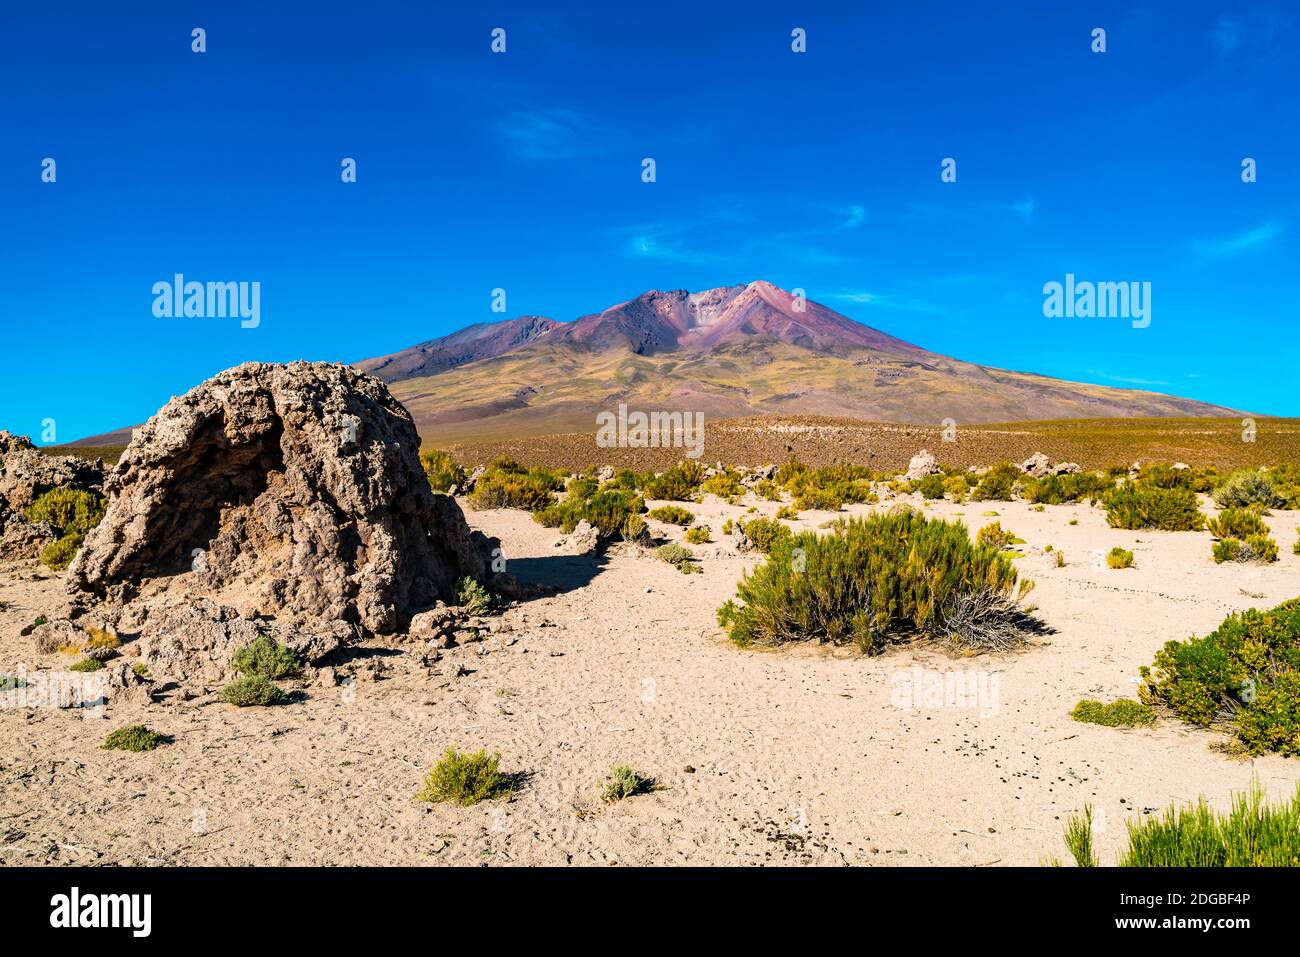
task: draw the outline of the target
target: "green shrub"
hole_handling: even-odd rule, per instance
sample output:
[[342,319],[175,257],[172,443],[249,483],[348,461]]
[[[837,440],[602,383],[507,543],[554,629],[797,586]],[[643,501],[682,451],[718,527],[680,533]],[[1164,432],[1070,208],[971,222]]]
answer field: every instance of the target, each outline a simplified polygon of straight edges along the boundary
[[485,586],[473,578],[466,576],[458,580],[457,587],[457,605],[462,606],[470,615],[487,615],[493,607],[493,595]]
[[667,505],[651,510],[648,514],[650,518],[667,524],[682,526],[688,526],[695,520],[695,516],[688,510],[676,505]]
[[962,503],[970,492],[971,487],[965,475],[954,475],[946,477],[943,481],[944,492],[956,503]]
[[976,544],[982,546],[987,546],[1002,550],[1012,549],[1015,545],[1024,544],[1024,540],[1009,531],[1002,528],[998,520],[980,529],[977,535]]
[[794,506],[790,505],[784,505],[779,507],[774,516],[778,520],[794,521],[798,519],[799,515],[798,509]]
[[687,529],[684,537],[686,541],[691,544],[708,544],[711,540],[711,529],[707,526],[698,526]]
[[[719,622],[739,646],[811,640],[836,644],[855,642],[865,653],[878,653],[890,639],[915,633],[962,643],[983,635],[985,625],[993,621],[1015,632],[1015,619],[1006,606],[1018,577],[1011,559],[992,547],[972,544],[963,523],[930,520],[916,511],[906,509],[834,523],[828,536],[806,531],[774,543],[767,563],[744,577],[734,598],[719,608]],[[988,602],[971,601],[976,594],[993,596]]]
[[[638,527],[632,520],[644,510],[644,501],[632,490],[610,487],[593,492],[587,498],[569,496],[563,501],[554,503],[533,512],[534,520],[546,527],[560,527],[566,533],[572,532],[580,521],[585,520],[595,528],[602,539],[622,533],[626,539],[628,529]],[[579,491],[588,492],[585,482]],[[640,520],[640,527],[644,530],[644,520]]]
[[1071,717],[1077,721],[1112,727],[1133,727],[1153,724],[1155,720],[1154,711],[1148,706],[1132,700],[1122,698],[1108,704],[1092,699],[1081,699],[1071,712]]
[[563,478],[541,467],[527,469],[512,460],[498,460],[492,464],[476,482],[475,488],[468,498],[469,505],[476,510],[512,508],[534,511],[544,508],[554,502],[554,493],[564,488]]
[[1217,516],[1207,519],[1207,527],[1211,534],[1219,538],[1232,538],[1243,539],[1250,535],[1262,534],[1267,536],[1268,528],[1256,510],[1231,507],[1227,507]]
[[1103,494],[1102,502],[1106,510],[1108,524],[1112,527],[1126,529],[1198,530],[1203,526],[1204,518],[1198,507],[1196,494],[1190,490],[1179,488],[1168,489],[1131,482]]
[[646,498],[657,500],[674,501],[694,501],[704,479],[705,468],[696,461],[684,461],[655,476],[644,484],[644,491]]
[[770,553],[775,545],[779,542],[790,538],[793,533],[789,527],[773,519],[757,517],[742,525],[742,530],[755,549],[765,554]]
[[278,704],[286,700],[287,696],[283,690],[264,675],[252,674],[240,678],[228,684],[221,689],[220,700],[238,707],[259,706],[270,706]]
[[1216,726],[1234,731],[1239,744],[1252,754],[1276,751],[1288,755],[1300,755],[1300,599],[1291,599],[1268,611],[1250,610],[1229,615],[1212,634],[1183,642],[1169,641],[1156,655],[1152,666],[1139,669],[1143,683],[1138,692],[1143,703],[1166,707],[1183,720],[1205,727]]
[[781,501],[781,495],[780,487],[773,481],[768,479],[764,479],[757,482],[754,487],[755,493],[766,500],[773,501]]
[[1061,504],[1083,500],[1095,501],[1105,492],[1114,487],[1113,479],[1095,473],[1082,472],[1062,475],[1050,475],[1036,479],[1030,478],[1025,480],[1023,490],[1024,499],[1034,503],[1053,504]]
[[613,803],[635,795],[651,792],[654,788],[654,779],[641,776],[630,765],[616,765],[603,783],[602,792],[602,800],[608,803]]
[[737,474],[729,469],[722,473],[706,479],[700,484],[701,491],[726,499],[736,498],[744,494],[745,490]]
[[484,749],[472,754],[462,754],[453,748],[449,748],[435,766],[426,774],[421,791],[417,795],[418,800],[434,803],[450,803],[462,806],[469,806],[481,801],[507,796],[515,790],[513,781],[499,770],[500,754],[488,755]]
[[808,510],[839,511],[846,502],[839,488],[831,488],[827,489],[812,487],[806,487],[796,498],[794,504],[796,510]]
[[721,530],[723,535],[731,535],[734,529],[734,524],[733,519],[729,518],[724,521]]
[[1283,506],[1287,502],[1277,491],[1273,477],[1270,473],[1256,470],[1240,470],[1233,473],[1212,491],[1212,499],[1221,508],[1240,508],[1253,507],[1263,510]]
[[84,673],[94,672],[104,668],[103,662],[95,658],[87,657],[75,663],[69,667],[69,671]]
[[[1277,805],[1266,804],[1257,780],[1246,794],[1233,795],[1231,811],[1224,815],[1216,814],[1202,797],[1195,806],[1168,807],[1164,814],[1127,822],[1127,848],[1119,855],[1118,866],[1174,868],[1207,867],[1300,867],[1300,787],[1290,801]],[[1080,866],[1096,866],[1097,860],[1092,851],[1092,808],[1086,807],[1083,816],[1075,816],[1067,823],[1066,844]]]
[[923,477],[916,483],[916,487],[924,499],[935,500],[944,498],[946,489],[945,484],[945,477],[941,474],[932,474]]
[[669,543],[656,549],[655,554],[657,558],[671,565],[684,574],[699,573],[701,570],[695,559],[694,555],[690,550],[679,544]]
[[152,750],[164,744],[169,743],[171,739],[167,736],[153,731],[142,724],[116,729],[107,736],[101,748],[138,752]]
[[294,675],[300,670],[301,664],[296,655],[283,645],[266,636],[260,636],[248,645],[236,650],[231,659],[231,666],[241,675],[260,675],[269,679],[276,679]]
[[1226,562],[1237,562],[1242,563],[1251,562],[1267,564],[1278,561],[1278,547],[1275,541],[1263,534],[1254,534],[1242,539],[1228,537],[1217,540],[1212,547],[1212,556],[1217,565]]
[[84,542],[86,536],[103,518],[106,508],[106,499],[91,492],[60,487],[51,490],[38,497],[22,514],[33,523],[48,522],[55,528],[60,538],[44,547],[38,559],[53,570],[62,570],[68,566]]
[[647,522],[641,514],[631,513],[627,517],[621,529],[621,534],[625,541],[643,543],[648,542],[650,537]]
[[1142,466],[1138,474],[1138,481],[1147,485],[1167,489],[1180,488],[1196,492],[1208,492],[1220,480],[1214,469],[1175,468],[1169,464],[1156,463]]
[[1083,815],[1071,818],[1067,823],[1064,841],[1075,862],[1077,867],[1098,867],[1099,861],[1094,851],[1092,829],[1093,811],[1091,805],[1085,805]]
[[419,459],[432,489],[441,492],[446,492],[453,486],[463,487],[468,477],[464,469],[445,451],[434,449],[420,451]]
[[1009,501],[1014,498],[1016,486],[1023,479],[1023,474],[1017,466],[1007,461],[995,465],[981,476],[971,495],[973,499],[983,501],[990,500]]
[[1066,566],[1066,558],[1063,552],[1058,550],[1054,555],[1054,563],[1057,568],[1062,568]]
[[1106,557],[1107,565],[1113,569],[1123,569],[1133,567],[1134,559],[1133,553],[1118,546],[1114,546],[1109,552]]

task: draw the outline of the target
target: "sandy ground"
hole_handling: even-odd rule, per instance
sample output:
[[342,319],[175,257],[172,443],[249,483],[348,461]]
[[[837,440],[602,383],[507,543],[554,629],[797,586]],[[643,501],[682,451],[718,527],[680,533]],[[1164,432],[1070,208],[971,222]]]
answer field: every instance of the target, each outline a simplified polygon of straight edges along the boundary
[[[1018,565],[1038,583],[1033,599],[1057,633],[1013,656],[953,658],[933,648],[901,649],[873,659],[811,647],[773,652],[740,651],[725,641],[713,615],[744,570],[762,559],[697,545],[704,573],[685,576],[636,547],[618,546],[602,558],[557,556],[556,534],[516,511],[467,513],[471,523],[503,539],[519,579],[562,584],[569,590],[509,609],[490,638],[443,653],[470,671],[454,680],[421,665],[418,649],[392,644],[358,649],[353,663],[365,676],[345,687],[305,686],[305,701],[272,709],[236,709],[210,699],[146,706],[110,705],[101,717],[51,709],[0,708],[0,864],[679,864],[1033,865],[1063,852],[1064,819],[1088,802],[1097,808],[1100,858],[1112,863],[1129,819],[1203,794],[1218,808],[1255,776],[1273,797],[1291,794],[1300,778],[1300,762],[1273,757],[1241,761],[1210,748],[1221,737],[1166,720],[1147,730],[1115,730],[1074,723],[1067,714],[1080,697],[1134,696],[1137,669],[1167,640],[1209,631],[1234,608],[1269,607],[1300,592],[1294,513],[1278,512],[1268,519],[1283,555],[1272,567],[1212,564],[1209,534],[1112,531],[1097,508],[1065,505],[1036,512],[1019,502],[926,506],[978,529],[990,509],[1027,542]],[[515,797],[464,809],[413,801],[425,771],[448,746],[501,752],[503,769],[521,776]],[[59,666],[58,656],[39,657],[19,629],[61,598],[62,578],[25,564],[0,570],[0,670]],[[658,780],[657,792],[607,807],[598,800],[600,778],[621,761]],[[109,729],[140,722],[175,737],[171,745],[140,755],[98,749]],[[934,701],[911,689],[944,673],[969,679],[966,700]],[[711,501],[692,510],[715,529],[745,509]],[[1114,544],[1135,552],[1135,569],[1109,570],[1100,557]],[[832,515],[809,512],[796,524],[814,528]],[[1068,556],[1063,569],[1043,549],[1049,542]]]

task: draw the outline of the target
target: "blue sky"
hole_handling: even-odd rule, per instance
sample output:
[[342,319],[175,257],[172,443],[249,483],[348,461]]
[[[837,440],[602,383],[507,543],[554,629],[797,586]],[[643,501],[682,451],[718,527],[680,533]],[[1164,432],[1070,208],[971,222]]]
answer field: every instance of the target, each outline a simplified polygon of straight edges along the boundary
[[[1300,11],[1290,3],[1159,3],[767,4],[518,5],[181,3],[20,5],[9,10],[0,45],[0,82],[6,90],[0,172],[4,341],[0,426],[39,438],[43,419],[55,419],[59,442],[142,421],[169,397],[242,360],[360,360],[491,319],[492,289],[506,289],[508,312],[572,319],[652,289],[698,289],[765,278],[924,347],[984,364],[1186,395],[1266,414],[1300,415],[1297,184]],[[1042,285],[1071,272],[1082,280],[1151,282],[1152,325],[1139,331],[1122,319],[1044,319]],[[246,330],[234,319],[155,318],[151,286],[180,271],[189,279],[261,282],[261,325]],[[357,159],[358,182],[340,182],[341,158]],[[1242,158],[1258,161],[1258,183],[1241,183]],[[957,183],[940,182],[942,158],[957,159]],[[191,28],[207,30],[207,53],[191,52]],[[492,28],[506,29],[507,53],[490,52]],[[807,53],[790,51],[792,28],[807,30]],[[1090,52],[1092,28],[1106,29],[1106,53]],[[40,182],[44,157],[56,159],[57,182]],[[642,158],[655,158],[657,182],[641,182]]]

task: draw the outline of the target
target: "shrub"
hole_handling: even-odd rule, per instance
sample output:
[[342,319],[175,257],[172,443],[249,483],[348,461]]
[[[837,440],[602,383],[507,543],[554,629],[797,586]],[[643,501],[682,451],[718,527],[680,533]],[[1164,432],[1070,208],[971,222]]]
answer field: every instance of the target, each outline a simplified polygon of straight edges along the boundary
[[766,500],[773,501],[781,501],[781,494],[780,487],[773,481],[768,479],[764,479],[757,482],[754,487],[754,492]]
[[106,660],[112,656],[120,646],[120,640],[116,635],[106,630],[95,627],[86,627],[84,630],[89,639],[79,650],[88,657]]
[[1007,610],[996,602],[970,602],[958,612],[957,599],[985,592],[1005,601],[1014,588],[1018,575],[1010,559],[992,547],[972,544],[964,524],[928,519],[915,510],[905,509],[836,523],[826,537],[807,531],[773,543],[768,562],[742,579],[736,597],[719,608],[719,622],[739,646],[810,640],[839,644],[853,641],[868,654],[881,651],[888,640],[911,633],[961,640],[960,632],[947,628],[950,616],[981,624]]
[[687,542],[691,544],[708,544],[711,540],[711,529],[707,526],[696,526],[687,530],[684,537]]
[[693,501],[704,479],[705,468],[696,461],[684,461],[648,480],[644,486],[645,496],[650,499],[673,501]]
[[723,534],[728,536],[732,534],[734,527],[733,519],[729,518],[724,521],[721,530]]
[[1260,534],[1267,535],[1268,529],[1257,510],[1232,507],[1227,507],[1217,516],[1207,519],[1207,527],[1211,534],[1219,538],[1234,538],[1243,539],[1250,535]]
[[659,547],[655,552],[656,557],[675,567],[684,574],[691,574],[701,571],[692,552],[683,546],[675,543],[670,543]]
[[1017,466],[1007,461],[993,466],[980,479],[973,491],[971,497],[976,500],[990,500],[1009,501],[1013,499],[1017,483],[1021,481],[1023,474]]
[[1109,552],[1106,557],[1107,565],[1113,569],[1123,569],[1133,567],[1134,558],[1133,553],[1118,546],[1114,546]]
[[1024,540],[1008,530],[1001,529],[1000,521],[995,521],[979,530],[976,540],[977,545],[992,547],[1001,550],[1009,549],[1018,544],[1023,544]]
[[1136,701],[1121,698],[1108,704],[1092,699],[1081,699],[1071,712],[1071,717],[1077,721],[1112,727],[1132,727],[1149,725],[1155,722],[1155,714],[1151,708]]
[[1114,487],[1113,479],[1094,473],[1081,472],[1061,475],[1050,475],[1036,479],[1027,479],[1024,484],[1023,495],[1030,502],[1048,504],[1061,504],[1086,499],[1094,502],[1106,491]]
[[729,469],[722,473],[708,478],[701,483],[701,491],[726,499],[738,497],[744,494],[745,490],[737,475]]
[[1208,492],[1218,480],[1217,473],[1212,469],[1176,468],[1168,464],[1156,463],[1142,466],[1138,474],[1138,480],[1147,485],[1168,489],[1180,488],[1196,492]]
[[644,543],[650,539],[648,526],[643,515],[633,513],[628,515],[621,529],[621,535],[626,541]]
[[1241,562],[1269,563],[1278,561],[1278,547],[1275,541],[1262,534],[1248,535],[1245,539],[1231,538],[1222,538],[1216,541],[1212,547],[1212,556],[1217,565],[1226,562]]
[[[1172,805],[1162,814],[1127,822],[1128,847],[1119,855],[1118,866],[1176,868],[1201,867],[1300,867],[1300,787],[1290,801],[1277,805],[1266,804],[1257,780],[1246,794],[1233,795],[1231,811],[1219,816],[1202,797],[1195,806],[1177,808]],[[1097,860],[1092,851],[1092,809],[1086,806],[1084,815],[1074,817],[1067,823],[1066,844],[1080,866],[1096,866]]]
[[1244,508],[1253,506],[1259,509],[1266,509],[1283,506],[1286,500],[1278,493],[1271,473],[1255,470],[1240,470],[1233,473],[1212,491],[1212,499],[1221,508]]
[[964,501],[971,488],[966,477],[962,475],[947,476],[943,481],[943,489],[956,504]]
[[651,792],[654,788],[654,779],[641,776],[630,765],[616,765],[603,783],[602,800],[608,803],[613,803],[638,794]]
[[271,706],[283,702],[287,697],[284,691],[264,675],[252,674],[238,679],[221,688],[220,699],[237,707],[260,706]]
[[1300,599],[1291,599],[1268,611],[1250,610],[1229,615],[1212,634],[1182,642],[1170,641],[1156,654],[1152,666],[1139,669],[1143,683],[1138,692],[1143,703],[1165,707],[1184,720],[1204,727],[1217,726],[1234,731],[1240,745],[1253,754],[1276,751],[1289,755],[1300,755]]
[[490,591],[483,585],[471,577],[461,577],[457,584],[457,604],[465,609],[470,615],[485,615],[491,610],[493,603],[493,597]]
[[1063,552],[1058,550],[1056,551],[1054,556],[1055,566],[1058,568],[1062,568],[1066,566],[1066,558]]
[[798,519],[799,515],[798,509],[794,506],[790,505],[784,505],[777,509],[774,517],[779,520],[783,520],[794,521]]
[[478,480],[467,501],[471,507],[478,510],[513,508],[536,511],[554,503],[553,493],[564,488],[564,483],[561,477],[543,468],[525,469],[513,460],[498,460],[491,465]]
[[84,673],[94,672],[104,668],[103,662],[96,658],[87,657],[75,663],[69,667],[69,671]]
[[283,645],[264,635],[258,637],[251,643],[235,651],[231,659],[231,665],[238,674],[247,676],[258,675],[268,679],[276,679],[291,676],[299,671],[301,664],[296,655]]
[[609,538],[616,534],[623,534],[625,538],[634,539],[636,534],[628,535],[629,529],[635,530],[638,526],[643,532],[646,524],[639,514],[645,510],[643,499],[633,491],[621,489],[606,489],[594,493],[584,504],[580,516],[591,524],[601,537]]
[[150,677],[150,673],[148,667],[142,662],[137,662],[132,665],[132,672],[138,677],[146,679]]
[[923,477],[916,483],[916,487],[924,499],[935,500],[943,498],[945,493],[945,477],[940,474],[932,474]]
[[688,510],[676,505],[667,505],[651,510],[648,514],[650,518],[664,523],[682,526],[688,526],[695,520],[695,516]]
[[789,527],[773,519],[758,517],[742,525],[742,530],[754,548],[765,554],[770,553],[776,544],[791,537],[793,533]]
[[419,460],[433,490],[446,493],[452,486],[464,486],[468,477],[464,469],[445,451],[434,449],[420,451]]
[[153,731],[142,724],[116,729],[107,736],[101,748],[138,752],[152,750],[164,744],[169,743],[171,739],[167,736]]
[[449,748],[435,766],[427,774],[416,799],[433,803],[450,803],[462,806],[469,806],[481,801],[507,796],[515,790],[513,780],[499,772],[500,754],[488,755],[484,749],[472,754],[462,754],[453,748]]
[[1195,492],[1179,488],[1168,489],[1131,482],[1103,494],[1102,502],[1106,510],[1108,524],[1112,527],[1126,529],[1199,530],[1203,525],[1204,517],[1199,510]]
[[60,487],[44,493],[23,511],[25,516],[32,523],[49,522],[57,530],[59,538],[43,548],[38,560],[52,569],[61,570],[69,565],[84,542],[86,536],[103,518],[106,508],[105,499],[91,492]]
[[832,488],[828,489],[808,487],[797,496],[794,503],[796,510],[810,510],[839,511],[842,507],[845,500],[839,488]]

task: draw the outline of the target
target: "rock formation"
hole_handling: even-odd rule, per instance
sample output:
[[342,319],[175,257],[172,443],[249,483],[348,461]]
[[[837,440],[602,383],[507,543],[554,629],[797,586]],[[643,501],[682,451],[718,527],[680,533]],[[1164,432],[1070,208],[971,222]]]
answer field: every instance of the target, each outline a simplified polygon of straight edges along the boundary
[[916,481],[929,475],[938,473],[942,471],[933,455],[924,449],[911,458],[905,478],[911,481]]
[[[338,364],[296,362],[286,365],[247,363],[222,373],[168,403],[140,429],[105,483],[108,511],[68,570],[68,589],[73,596],[128,604],[123,616],[164,659],[184,657],[173,636],[189,629],[198,635],[202,660],[216,659],[247,639],[234,617],[257,617],[310,635],[303,653],[308,660],[355,629],[381,635],[404,628],[412,615],[442,600],[454,601],[457,581],[464,576],[491,580],[495,541],[470,530],[455,500],[432,492],[417,457],[419,440],[410,415],[378,379]],[[189,622],[173,605],[180,594],[204,623]]]

